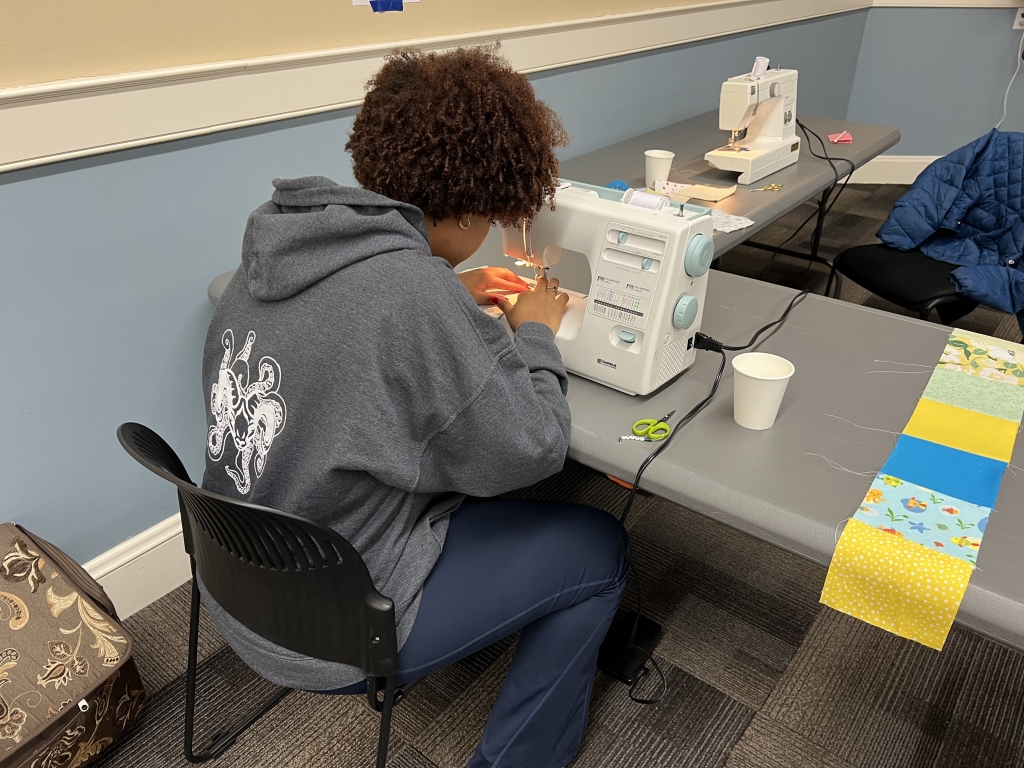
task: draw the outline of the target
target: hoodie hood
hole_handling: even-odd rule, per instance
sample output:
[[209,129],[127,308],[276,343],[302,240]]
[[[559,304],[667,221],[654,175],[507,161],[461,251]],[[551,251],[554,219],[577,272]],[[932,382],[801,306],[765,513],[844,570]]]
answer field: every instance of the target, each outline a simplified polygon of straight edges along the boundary
[[313,176],[296,179],[275,179],[273,198],[249,215],[243,242],[242,269],[252,296],[263,301],[277,301],[290,298],[330,275],[355,263],[383,253],[415,249],[430,254],[424,213],[418,208],[360,188],[340,186],[326,177]]

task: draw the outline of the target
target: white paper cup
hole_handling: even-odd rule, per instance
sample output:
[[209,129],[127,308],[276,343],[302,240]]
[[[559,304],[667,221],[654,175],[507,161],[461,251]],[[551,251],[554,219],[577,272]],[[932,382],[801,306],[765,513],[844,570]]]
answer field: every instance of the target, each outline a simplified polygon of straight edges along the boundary
[[645,155],[646,183],[647,189],[652,189],[656,180],[667,180],[671,169],[675,153],[664,150],[646,150]]
[[795,371],[793,364],[784,358],[766,353],[745,353],[734,358],[732,362],[734,373],[734,419],[740,426],[753,430],[764,430],[773,426],[789,381]]

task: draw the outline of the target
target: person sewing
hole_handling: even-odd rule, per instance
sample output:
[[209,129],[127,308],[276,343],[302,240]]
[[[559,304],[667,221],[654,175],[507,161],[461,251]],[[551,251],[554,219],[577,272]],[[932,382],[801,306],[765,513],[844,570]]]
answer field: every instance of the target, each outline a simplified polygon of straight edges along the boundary
[[[573,760],[584,734],[599,647],[622,597],[627,571],[617,520],[600,510],[566,503],[490,499],[463,503],[465,497],[492,497],[536,482],[562,469],[571,433],[566,374],[554,341],[567,301],[552,279],[531,289],[509,270],[489,268],[458,274],[453,269],[480,247],[491,225],[527,221],[551,200],[558,184],[555,148],[567,142],[560,120],[492,47],[437,53],[395,52],[371,81],[347,144],[361,188],[343,187],[322,176],[275,181],[273,197],[248,217],[241,264],[214,313],[206,343],[203,372],[210,430],[204,488],[320,521],[336,530],[360,552],[379,591],[394,601],[400,650],[398,685],[424,676],[521,629],[518,648],[469,768],[561,768]],[[211,616],[230,646],[259,674],[284,686],[349,694],[366,690],[361,670],[294,654],[250,632],[203,592]],[[499,303],[516,338],[476,305]],[[493,291],[519,293],[514,305]]]

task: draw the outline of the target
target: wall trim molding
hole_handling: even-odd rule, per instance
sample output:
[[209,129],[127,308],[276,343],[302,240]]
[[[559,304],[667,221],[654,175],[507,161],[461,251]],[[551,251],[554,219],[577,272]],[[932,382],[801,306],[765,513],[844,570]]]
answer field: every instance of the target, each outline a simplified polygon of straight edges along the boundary
[[[363,86],[396,43],[388,43],[70,80],[0,90],[0,172],[357,106],[363,99]],[[709,0],[697,4],[579,20],[401,42],[430,50],[498,41],[515,68],[528,73],[570,66],[869,8],[874,0]]]
[[121,619],[125,619],[189,580],[192,576],[189,559],[184,549],[180,516],[176,514],[119,544],[86,563],[84,567],[104,588],[113,601]]
[[883,155],[879,155],[855,171],[850,178],[850,183],[857,184],[912,184],[926,167],[936,160],[939,156]]

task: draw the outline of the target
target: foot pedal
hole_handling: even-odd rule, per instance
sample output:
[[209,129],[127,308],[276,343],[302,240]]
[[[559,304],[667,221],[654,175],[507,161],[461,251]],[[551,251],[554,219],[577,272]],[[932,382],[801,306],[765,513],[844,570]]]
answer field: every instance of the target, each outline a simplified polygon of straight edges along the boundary
[[[627,685],[632,685],[638,677],[642,668],[656,648],[662,633],[662,626],[646,616],[640,615],[638,623],[635,611],[615,619],[599,651],[598,668]],[[631,644],[630,639],[632,632],[636,623],[636,632]]]

